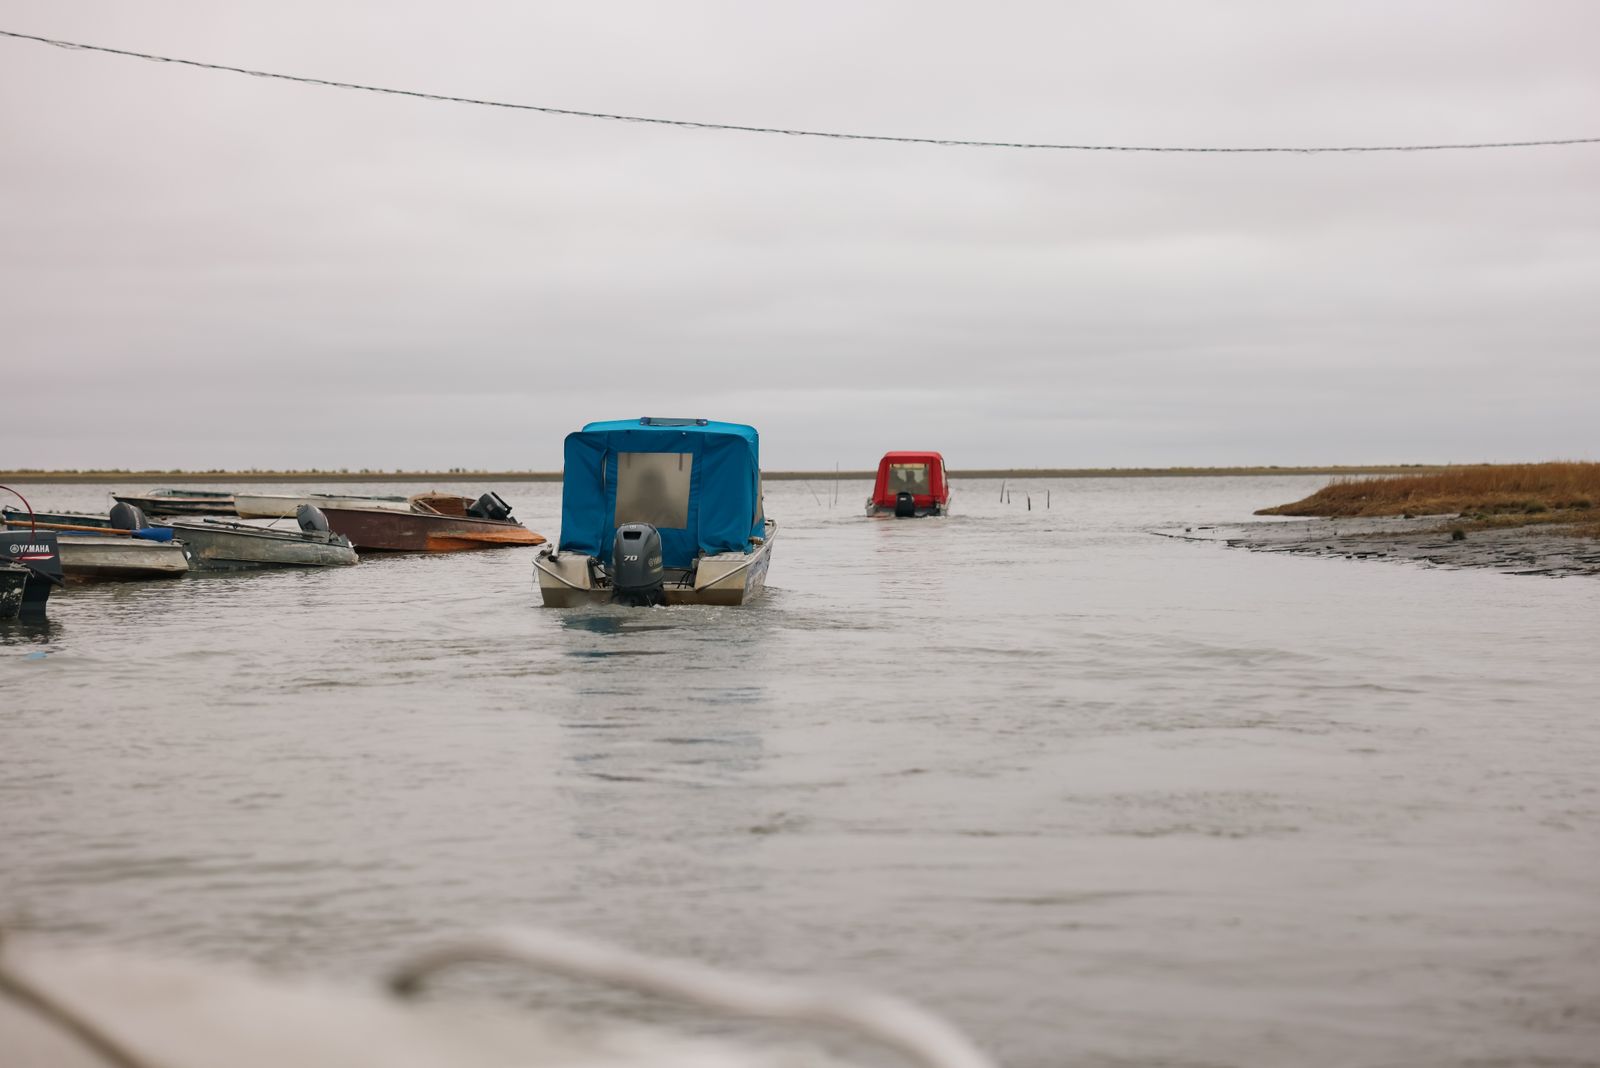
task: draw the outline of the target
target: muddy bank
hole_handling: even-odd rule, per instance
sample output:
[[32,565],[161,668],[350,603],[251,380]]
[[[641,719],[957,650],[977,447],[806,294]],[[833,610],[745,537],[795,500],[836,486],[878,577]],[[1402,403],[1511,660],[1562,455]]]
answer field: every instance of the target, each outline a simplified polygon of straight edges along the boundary
[[1162,536],[1216,542],[1254,551],[1399,561],[1444,568],[1483,568],[1515,574],[1561,577],[1571,575],[1600,575],[1600,540],[1577,536],[1549,526],[1531,526],[1467,531],[1460,541],[1452,537],[1449,517],[1434,516],[1409,518],[1377,517],[1318,519],[1195,527],[1151,532]]

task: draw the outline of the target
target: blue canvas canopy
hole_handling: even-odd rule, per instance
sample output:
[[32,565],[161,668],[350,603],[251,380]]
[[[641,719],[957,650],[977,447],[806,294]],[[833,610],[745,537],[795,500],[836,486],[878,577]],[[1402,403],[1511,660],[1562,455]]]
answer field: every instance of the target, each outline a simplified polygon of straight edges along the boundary
[[751,537],[764,534],[757,431],[748,425],[701,420],[644,418],[590,423],[565,439],[562,512],[559,551],[594,556],[609,563],[616,527],[627,522],[650,522],[661,531],[664,567],[688,568],[699,554],[752,551]]

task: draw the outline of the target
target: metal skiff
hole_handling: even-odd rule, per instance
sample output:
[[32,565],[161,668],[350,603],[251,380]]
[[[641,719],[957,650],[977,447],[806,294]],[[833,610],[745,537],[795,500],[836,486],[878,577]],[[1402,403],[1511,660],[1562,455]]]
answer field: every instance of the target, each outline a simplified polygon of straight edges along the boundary
[[331,532],[275,529],[214,520],[175,520],[170,525],[175,537],[187,550],[191,567],[197,570],[231,570],[276,567],[348,566],[358,563],[358,557],[348,538]]
[[60,532],[58,541],[62,570],[68,580],[134,580],[181,577],[191,569],[183,545],[177,542],[157,542],[110,534],[74,533]]
[[[729,552],[700,557],[691,569],[666,568],[662,590],[668,605],[703,605],[740,606],[756,598],[763,590],[777,528],[776,520],[765,520],[765,534],[749,553]],[[545,547],[535,557],[534,564],[543,603],[546,607],[564,608],[610,603],[616,590],[594,557]]]
[[207,515],[236,516],[234,495],[230,492],[183,489],[155,489],[144,495],[113,494],[113,500],[139,508],[148,515],[160,516],[175,515]]

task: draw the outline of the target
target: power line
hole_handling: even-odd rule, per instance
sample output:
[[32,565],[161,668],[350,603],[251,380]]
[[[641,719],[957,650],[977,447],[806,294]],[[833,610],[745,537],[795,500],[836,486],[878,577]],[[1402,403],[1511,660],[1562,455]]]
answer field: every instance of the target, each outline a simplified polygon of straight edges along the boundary
[[2,30],[0,36],[72,50],[87,51],[310,85],[406,97],[439,102],[535,112],[552,115],[706,130],[932,146],[1098,152],[1253,154],[1277,153],[1290,154],[1407,152],[1520,148],[1600,143],[1600,137],[1490,142],[1389,145],[1293,146],[1167,146],[1014,142],[865,134],[744,125],[607,113],[457,96],[285,74],[80,43]]

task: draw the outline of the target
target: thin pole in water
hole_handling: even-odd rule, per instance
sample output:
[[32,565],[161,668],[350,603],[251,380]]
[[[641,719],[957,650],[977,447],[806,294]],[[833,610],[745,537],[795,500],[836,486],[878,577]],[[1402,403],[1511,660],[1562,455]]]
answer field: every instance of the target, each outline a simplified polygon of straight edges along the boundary
[[820,506],[821,504],[820,498],[809,484],[809,482],[805,482],[806,487],[813,497],[815,502]]
[[1047,488],[1046,495],[1046,503],[1047,511],[1050,507],[1050,495],[1051,491]]
[[1025,495],[1027,506],[1027,510],[1031,512],[1031,495]]
[[836,468],[832,501],[830,507],[837,504],[838,494],[839,468],[839,461],[836,461]]
[[1005,504],[1006,498],[1005,480],[1002,478],[1002,485],[1000,489],[1000,502]]

